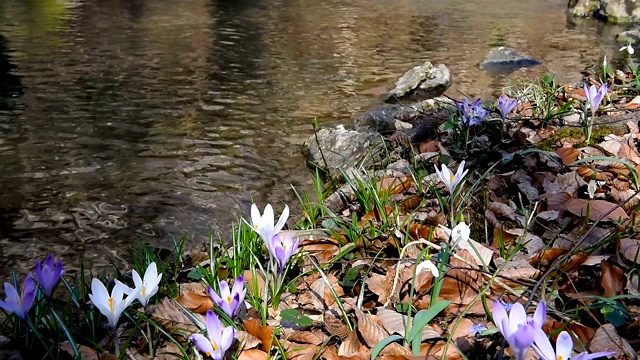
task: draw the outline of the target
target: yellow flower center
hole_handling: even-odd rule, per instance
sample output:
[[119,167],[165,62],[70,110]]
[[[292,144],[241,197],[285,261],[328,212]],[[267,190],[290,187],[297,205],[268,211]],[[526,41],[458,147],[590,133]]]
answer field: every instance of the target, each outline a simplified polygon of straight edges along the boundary
[[146,292],[144,284],[143,284],[141,288],[141,293],[142,297],[145,297],[146,296]]
[[215,351],[218,351],[219,349],[219,348],[216,342],[214,341],[212,341],[212,345]]
[[232,301],[232,297],[230,296],[227,297],[227,301],[230,305]]
[[558,355],[557,358],[557,360],[563,360],[563,357],[560,355]]
[[113,302],[114,300],[111,296],[109,299],[108,297],[109,308],[111,313],[114,313],[114,306]]
[[454,174],[453,176],[452,174],[450,177],[450,183],[453,183],[455,178]]
[[207,351],[206,354],[207,357],[211,357],[211,353]]

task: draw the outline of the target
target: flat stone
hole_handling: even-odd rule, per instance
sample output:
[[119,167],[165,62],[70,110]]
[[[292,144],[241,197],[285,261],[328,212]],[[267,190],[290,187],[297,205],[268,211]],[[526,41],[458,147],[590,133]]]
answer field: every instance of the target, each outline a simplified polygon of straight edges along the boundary
[[481,69],[489,71],[496,71],[500,72],[505,71],[513,71],[525,67],[532,67],[541,64],[539,61],[533,58],[519,53],[515,50],[511,48],[502,46],[503,47],[496,47],[490,50],[488,54],[480,64]]
[[398,101],[419,101],[439,96],[443,94],[452,84],[452,79],[448,68],[443,64],[435,65],[428,61],[408,71],[397,81],[394,89],[390,91],[385,100],[388,103],[394,103]]
[[574,17],[593,17],[600,8],[600,0],[570,0],[569,3],[567,13]]
[[625,44],[629,43],[633,45],[637,45],[640,41],[640,29],[633,29],[635,30],[630,30],[621,32],[617,34],[615,38],[617,42],[621,44]]

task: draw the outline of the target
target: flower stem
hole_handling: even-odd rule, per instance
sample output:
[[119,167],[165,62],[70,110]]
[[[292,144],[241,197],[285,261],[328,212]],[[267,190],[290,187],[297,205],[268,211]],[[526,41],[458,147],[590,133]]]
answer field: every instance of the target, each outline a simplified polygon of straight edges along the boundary
[[114,333],[114,334],[115,354],[118,359],[120,354],[119,349],[119,343],[117,325],[113,327]]
[[150,358],[154,358],[154,353],[152,341],[151,334],[150,325],[148,321],[147,323],[147,331],[149,350]]

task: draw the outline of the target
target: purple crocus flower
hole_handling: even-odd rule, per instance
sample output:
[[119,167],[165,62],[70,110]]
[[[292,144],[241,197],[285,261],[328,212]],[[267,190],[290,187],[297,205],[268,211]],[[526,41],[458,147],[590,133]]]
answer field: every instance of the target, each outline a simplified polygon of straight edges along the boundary
[[237,313],[244,301],[246,290],[244,286],[244,280],[242,276],[239,276],[235,281],[231,290],[230,289],[228,283],[225,281],[221,281],[219,285],[220,290],[220,294],[216,293],[213,288],[209,287],[209,294],[213,301],[228,315],[233,318]]
[[64,272],[62,266],[62,262],[60,259],[55,263],[54,255],[50,254],[45,260],[43,265],[39,259],[35,265],[35,271],[36,277],[39,283],[42,288],[47,299],[50,299],[53,291],[55,287],[59,281],[61,276]]
[[481,99],[477,99],[473,104],[469,104],[469,100],[465,97],[462,102],[455,102],[456,106],[460,113],[461,121],[464,126],[471,126],[479,124],[485,119],[489,112],[482,107]]
[[573,347],[573,342],[571,337],[568,332],[564,331],[560,333],[557,339],[555,352],[549,340],[544,332],[541,330],[535,333],[535,345],[532,346],[534,350],[542,360],[567,360],[571,359],[578,360],[588,360],[613,355],[617,352],[611,351],[601,352],[590,354],[586,352],[581,353],[573,357],[572,355]]
[[294,243],[292,234],[277,234],[273,237],[269,247],[268,248],[270,252],[272,257],[276,260],[279,266],[280,272],[283,272],[285,268],[288,261],[297,250],[301,241],[298,237]]
[[6,298],[4,301],[0,300],[0,307],[7,311],[15,314],[20,318],[24,320],[27,318],[29,310],[33,304],[36,294],[36,285],[32,273],[29,273],[22,284],[20,295],[14,286],[7,282],[4,283]]
[[212,310],[208,310],[206,314],[206,325],[208,338],[200,334],[194,334],[190,337],[194,344],[199,350],[215,360],[220,360],[224,358],[225,352],[229,349],[232,344],[234,339],[235,329],[231,326],[224,328],[218,318]]
[[534,344],[536,332],[542,332],[542,326],[546,317],[546,306],[544,302],[540,302],[533,318],[527,317],[523,306],[519,303],[515,303],[508,315],[501,302],[495,300],[493,308],[493,318],[496,326],[510,345],[517,360],[521,360],[525,359],[529,349]]
[[598,90],[594,84],[589,87],[585,84],[583,89],[589,105],[591,111],[592,117],[595,117],[596,112],[598,109],[608,90],[608,86],[605,82]]
[[508,115],[509,115],[518,104],[518,100],[516,99],[512,99],[507,96],[503,94],[504,95],[501,95],[497,101],[496,105],[502,116],[503,120],[506,120]]

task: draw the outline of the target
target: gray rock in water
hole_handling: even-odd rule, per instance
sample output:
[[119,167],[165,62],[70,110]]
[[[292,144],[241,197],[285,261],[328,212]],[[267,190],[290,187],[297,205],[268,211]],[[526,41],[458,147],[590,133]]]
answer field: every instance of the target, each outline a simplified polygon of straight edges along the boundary
[[357,131],[377,133],[385,135],[389,135],[398,130],[402,130],[406,127],[400,122],[405,122],[409,119],[413,118],[428,110],[438,110],[451,105],[450,99],[442,98],[435,98],[422,101],[417,103],[406,105],[401,105],[397,104],[391,105],[386,105],[370,110],[356,118],[354,122],[354,129]]
[[600,0],[570,0],[567,11],[569,15],[576,17],[593,17],[600,8]]
[[626,44],[629,43],[633,45],[637,45],[640,41],[640,29],[636,29],[634,30],[630,30],[618,33],[616,36],[616,41],[622,44]]
[[386,98],[385,102],[392,103],[399,101],[419,101],[435,97],[441,95],[451,86],[452,82],[451,76],[447,67],[443,64],[436,66],[432,65],[428,60],[423,65],[417,66],[407,72],[397,81],[394,89],[390,91]]
[[341,125],[331,129],[326,128],[319,130],[317,134],[322,153],[320,152],[314,134],[305,141],[303,150],[310,165],[319,167],[325,170],[330,178],[335,179],[341,179],[342,175],[341,170],[347,172],[353,167],[358,165],[371,154],[375,154],[378,150],[382,148],[383,141],[379,134],[375,133],[360,132],[346,129]]
[[514,49],[506,47],[496,47],[491,49],[486,57],[480,64],[481,69],[489,71],[512,71],[524,67],[529,67],[541,64],[539,61],[531,57],[520,54]]

